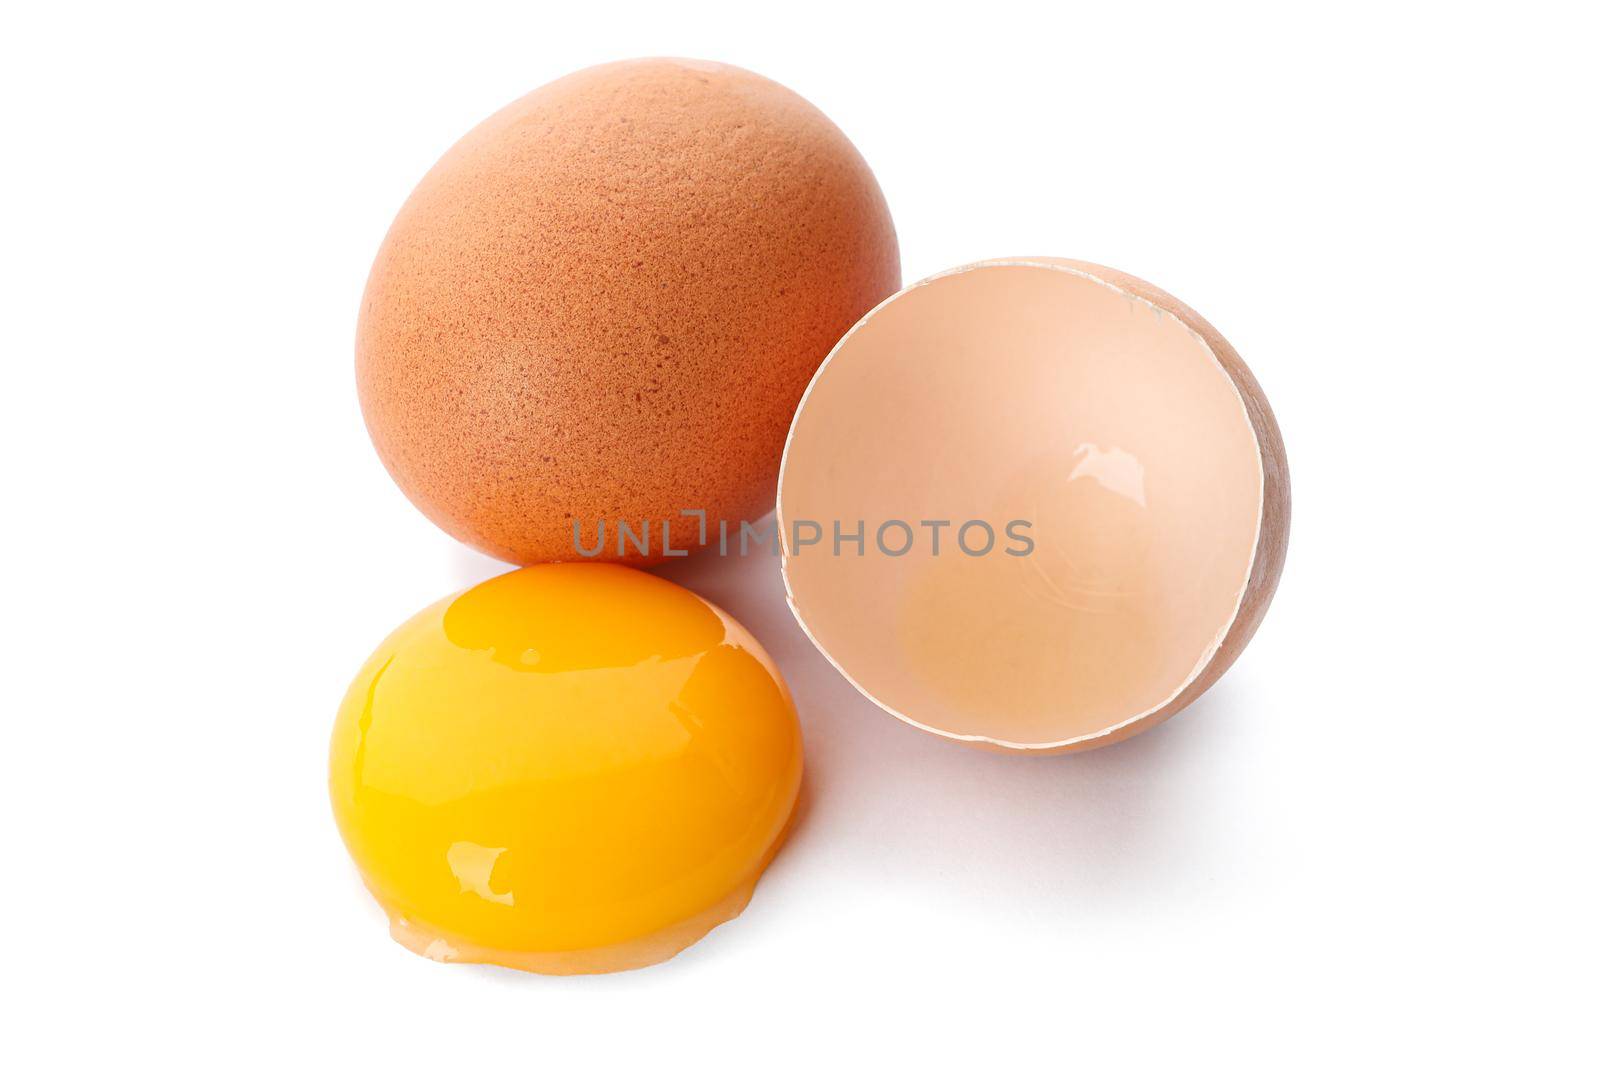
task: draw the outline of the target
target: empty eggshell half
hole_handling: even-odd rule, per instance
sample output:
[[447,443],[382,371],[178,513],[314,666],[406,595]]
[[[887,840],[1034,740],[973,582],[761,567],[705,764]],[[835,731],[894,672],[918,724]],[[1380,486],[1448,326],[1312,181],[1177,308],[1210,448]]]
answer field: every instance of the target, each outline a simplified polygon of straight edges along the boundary
[[784,548],[783,571],[792,611],[815,644],[868,698],[909,723],[954,740],[1011,751],[1049,752],[1092,747],[1130,736],[1187,706],[1219,678],[1253,635],[1273,595],[1284,561],[1291,506],[1282,438],[1264,395],[1235,350],[1196,312],[1150,284],[1109,268],[1067,259],[983,261],[905,288],[870,312],[842,339],[815,375],[792,423],[779,480],[778,514]]

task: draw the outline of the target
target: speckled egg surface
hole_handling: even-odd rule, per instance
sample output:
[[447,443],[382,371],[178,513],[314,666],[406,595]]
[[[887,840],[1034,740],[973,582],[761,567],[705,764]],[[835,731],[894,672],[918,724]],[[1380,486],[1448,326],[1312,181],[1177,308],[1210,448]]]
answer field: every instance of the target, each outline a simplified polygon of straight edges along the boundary
[[[853,323],[900,286],[899,254],[889,211],[871,171],[845,136],[820,111],[780,85],[733,66],[653,58],[605,65],[564,77],[516,101],[468,133],[426,175],[393,222],[370,274],[357,330],[357,379],[363,411],[379,456],[406,495],[444,530],[487,553],[520,563],[579,558],[573,524],[590,550],[605,520],[605,558],[617,558],[616,521],[650,530],[646,559],[661,556],[661,521],[672,520],[672,549],[694,548],[696,519],[679,516],[683,509],[705,509],[708,526],[758,517],[771,509],[785,435],[797,404],[818,364]],[[637,563],[636,542],[622,552]]]

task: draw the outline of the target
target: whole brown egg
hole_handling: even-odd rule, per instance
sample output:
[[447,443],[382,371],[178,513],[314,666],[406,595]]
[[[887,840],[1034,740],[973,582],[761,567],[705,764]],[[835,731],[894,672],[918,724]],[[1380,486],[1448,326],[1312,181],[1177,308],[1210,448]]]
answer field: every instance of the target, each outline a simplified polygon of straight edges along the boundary
[[384,464],[406,495],[444,531],[494,556],[519,563],[597,557],[636,562],[660,559],[666,521],[673,553],[699,545],[701,509],[711,544],[722,521],[754,520],[772,508],[778,467],[792,415],[816,367],[856,320],[900,287],[899,251],[886,202],[868,166],[839,129],[805,100],[776,83],[732,66],[688,60],[646,59],[603,65],[562,78],[519,99],[472,130],[439,160],[402,207],[376,258],[363,299],[356,344],[358,389],[369,432]]

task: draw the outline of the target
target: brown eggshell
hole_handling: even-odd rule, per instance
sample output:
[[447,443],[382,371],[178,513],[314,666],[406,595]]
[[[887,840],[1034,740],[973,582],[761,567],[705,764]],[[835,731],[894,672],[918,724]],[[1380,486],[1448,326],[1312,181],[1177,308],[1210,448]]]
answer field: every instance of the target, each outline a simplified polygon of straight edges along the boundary
[[636,535],[649,523],[648,555],[626,544],[625,563],[661,558],[663,520],[670,520],[672,549],[696,548],[700,521],[679,512],[703,508],[713,540],[718,520],[754,519],[771,509],[785,432],[809,378],[841,334],[900,284],[898,248],[886,201],[867,166],[845,136],[818,110],[782,86],[733,66],[686,60],[648,58],[587,69],[542,87],[487,119],[446,153],[404,204],[378,254],[364,295],[356,343],[358,387],[366,423],[381,459],[407,497],[444,530],[487,553],[517,563],[575,559],[574,522],[588,550],[605,520],[604,559],[617,559],[619,519]]
[[1286,452],[1278,423],[1262,388],[1235,348],[1200,314],[1180,300],[1148,282],[1119,270],[1072,259],[1046,260],[1084,272],[1167,313],[1198,334],[1238,391],[1256,438],[1262,469],[1261,512],[1253,561],[1237,611],[1224,636],[1198,676],[1168,702],[1117,731],[1064,746],[1063,750],[1093,748],[1132,736],[1171,717],[1202,695],[1232,666],[1257,631],[1274,596],[1286,561],[1291,512],[1291,490]]
[[[976,746],[1025,754],[1094,748],[1133,735],[1186,707],[1223,675],[1256,631],[1277,586],[1287,547],[1290,495],[1283,441],[1261,388],[1232,346],[1191,308],[1139,278],[1096,264],[1042,257],[977,263],[920,281],[877,307],[846,335],[818,371],[795,415],[780,478],[778,510],[790,607],[810,638],[862,693],[895,716],[932,733]],[[925,526],[945,522],[942,552]],[[829,529],[858,535],[829,545]]]

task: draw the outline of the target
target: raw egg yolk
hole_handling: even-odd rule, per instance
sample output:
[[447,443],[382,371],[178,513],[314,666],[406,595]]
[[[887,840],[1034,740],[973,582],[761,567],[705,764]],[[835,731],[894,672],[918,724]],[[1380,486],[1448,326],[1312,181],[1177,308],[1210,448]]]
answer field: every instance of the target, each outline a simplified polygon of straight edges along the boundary
[[736,621],[692,592],[640,571],[602,563],[533,566],[497,577],[422,611],[384,641],[354,680],[338,714],[331,749],[330,789],[338,828],[370,891],[388,913],[394,938],[414,951],[438,960],[491,963],[546,973],[583,973],[643,966],[668,958],[742,910],[782,837],[799,792],[802,740],[791,698],[770,657]]

